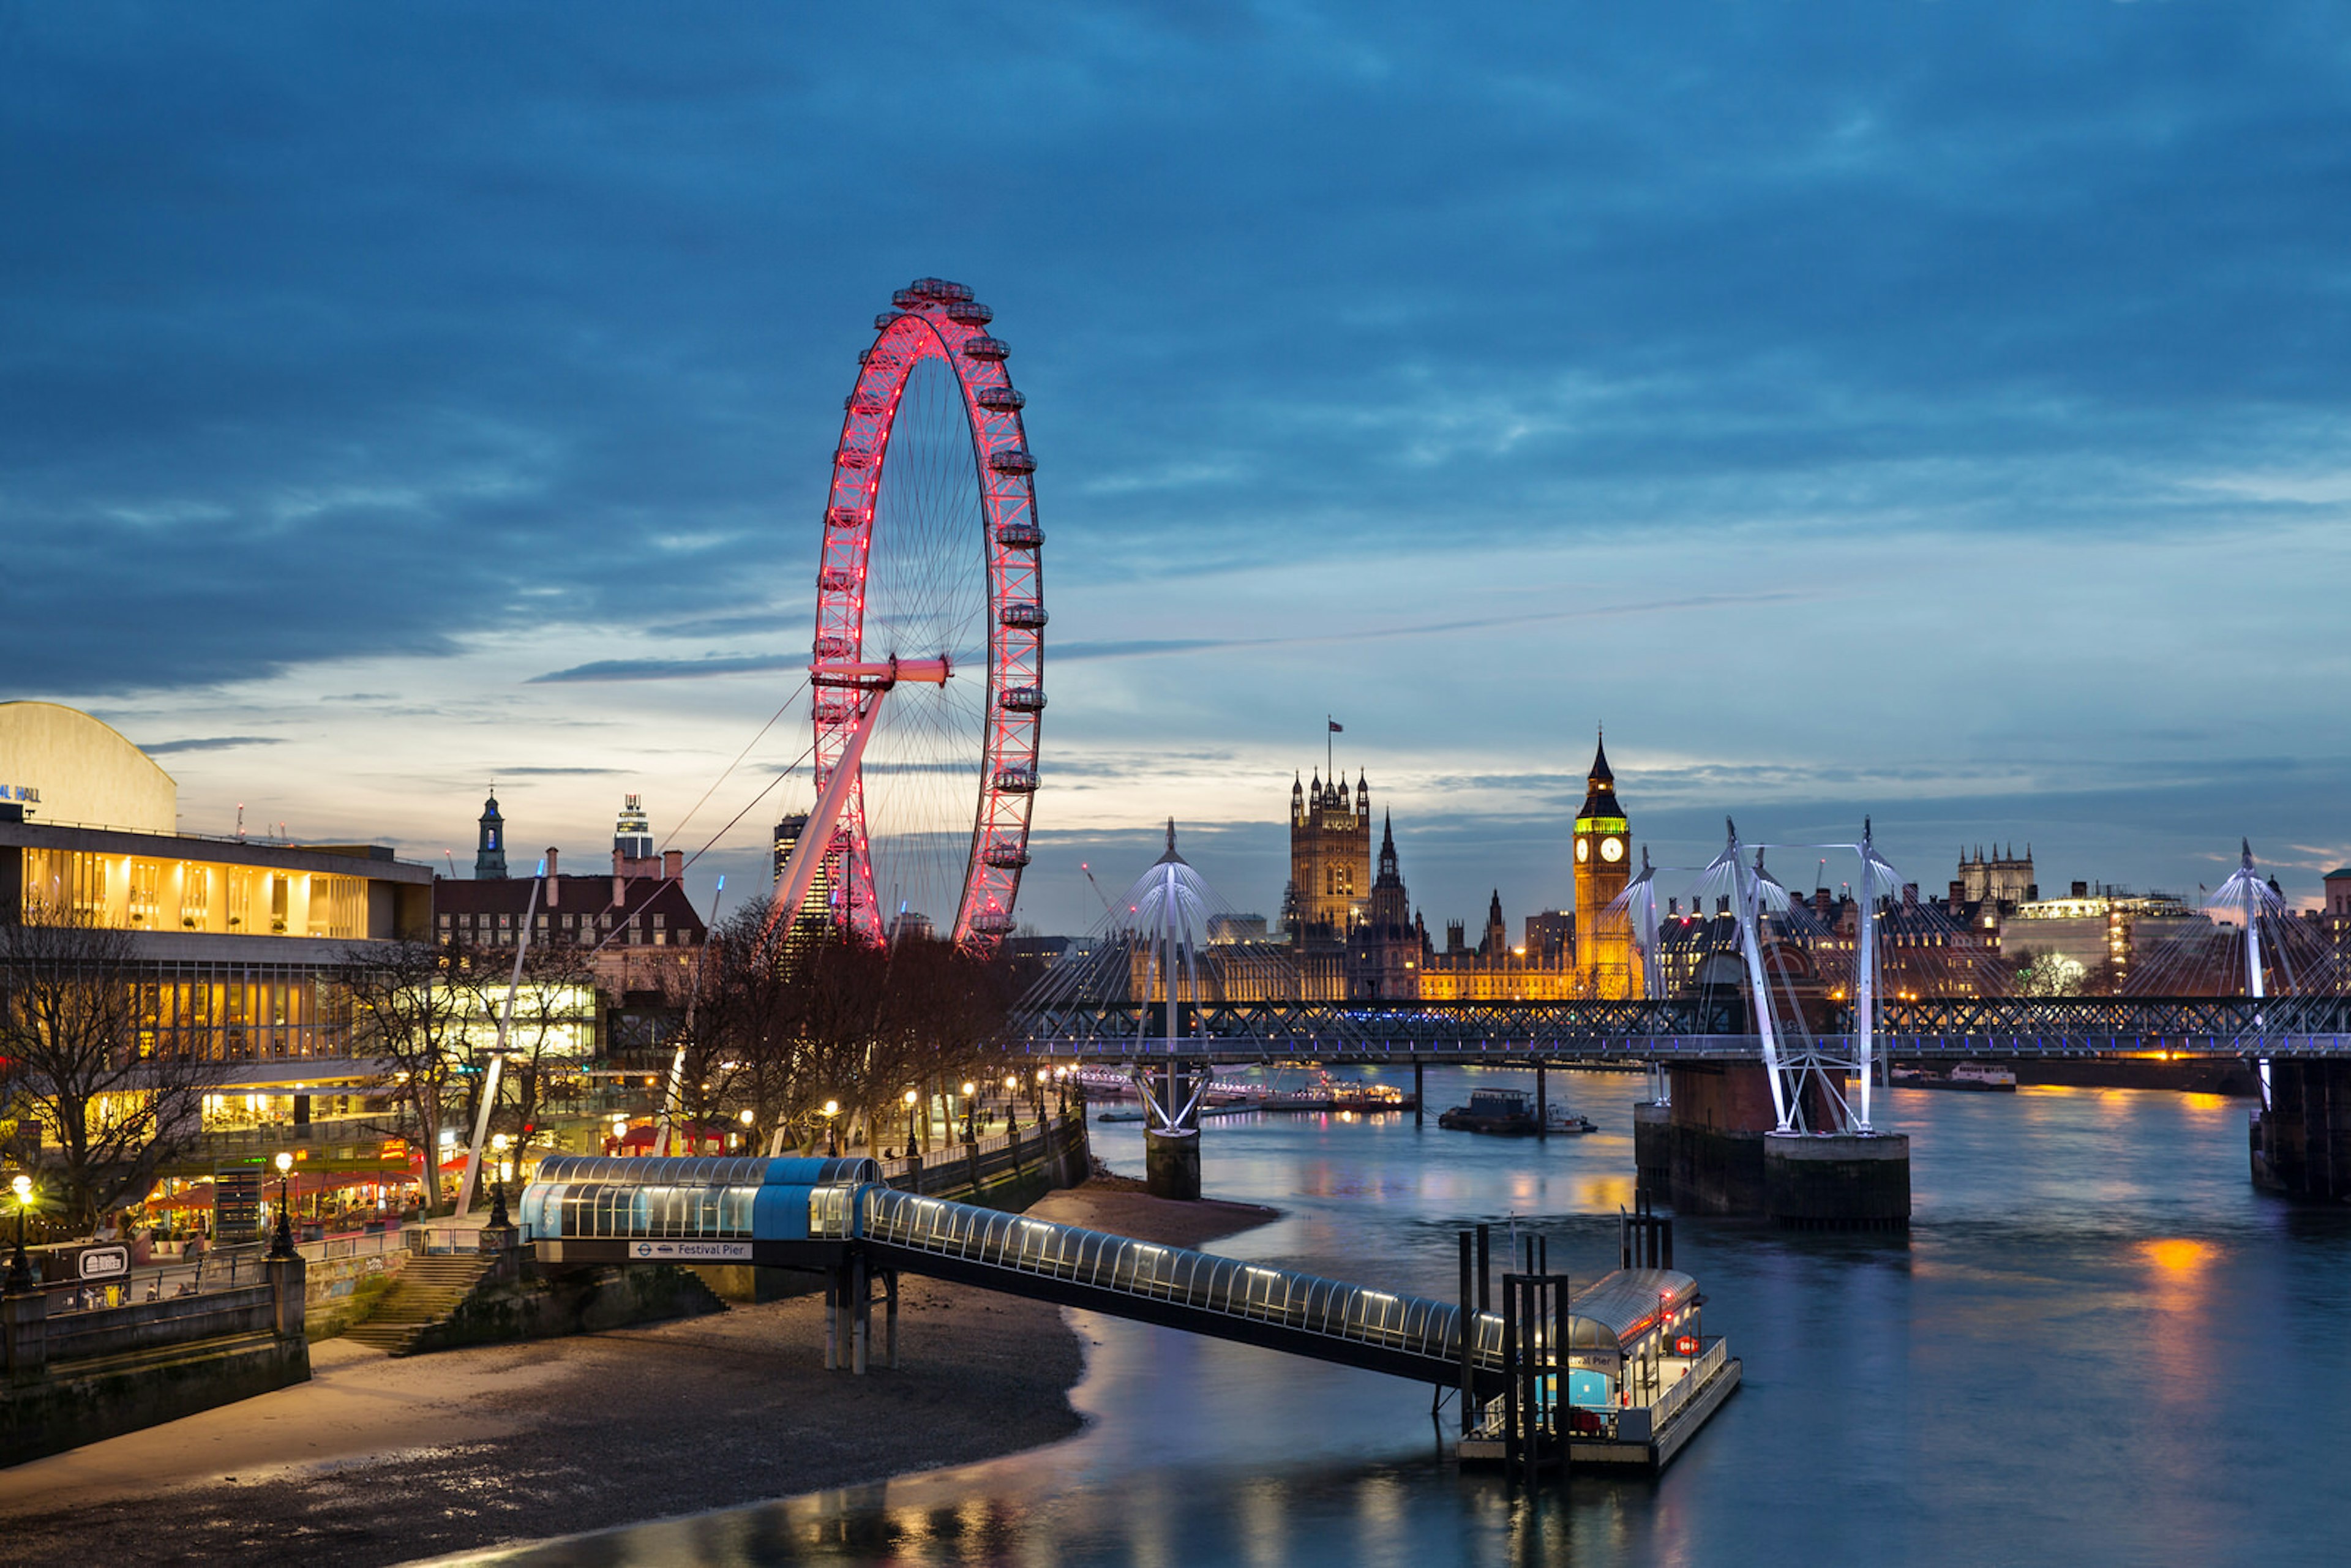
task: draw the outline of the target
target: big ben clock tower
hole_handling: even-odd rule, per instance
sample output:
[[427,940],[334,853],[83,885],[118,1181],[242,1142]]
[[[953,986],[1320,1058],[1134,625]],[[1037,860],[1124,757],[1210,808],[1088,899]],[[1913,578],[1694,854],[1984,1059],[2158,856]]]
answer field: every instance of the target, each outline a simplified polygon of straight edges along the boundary
[[1605,758],[1604,736],[1587,776],[1587,796],[1573,823],[1576,959],[1587,995],[1603,999],[1625,999],[1637,994],[1629,922],[1623,914],[1610,914],[1607,907],[1629,883],[1631,849],[1626,819],[1614,791],[1613,773]]

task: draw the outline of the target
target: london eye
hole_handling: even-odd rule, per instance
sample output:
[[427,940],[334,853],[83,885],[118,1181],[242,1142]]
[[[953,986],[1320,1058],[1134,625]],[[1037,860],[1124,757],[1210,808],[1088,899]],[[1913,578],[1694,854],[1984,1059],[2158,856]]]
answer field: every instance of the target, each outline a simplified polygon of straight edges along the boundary
[[826,888],[824,916],[855,939],[879,943],[922,932],[986,950],[1008,933],[1028,847],[1043,707],[1041,541],[1020,396],[1007,374],[1008,344],[988,332],[992,313],[963,285],[923,277],[893,297],[848,397],[825,511],[810,674],[817,807],[779,883],[771,920],[794,917],[813,885]]

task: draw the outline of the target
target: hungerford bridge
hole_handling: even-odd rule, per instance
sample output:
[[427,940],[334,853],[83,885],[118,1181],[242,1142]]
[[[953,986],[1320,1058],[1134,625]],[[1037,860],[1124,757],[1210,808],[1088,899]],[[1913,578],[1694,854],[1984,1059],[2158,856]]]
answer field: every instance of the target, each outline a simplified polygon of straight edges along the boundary
[[[1173,847],[1129,892],[1145,1001],[1092,998],[1044,984],[1018,1010],[1013,1048],[1039,1057],[1128,1068],[1147,1109],[1146,1160],[1153,1189],[1174,1197],[1197,1195],[1199,1110],[1216,1066],[1301,1061],[1412,1067],[1417,1092],[1428,1064],[1530,1067],[1536,1076],[1538,1131],[1547,1127],[1546,1070],[1643,1064],[1652,1072],[1652,1094],[1636,1114],[1635,1159],[1644,1185],[1687,1212],[1761,1213],[1794,1226],[1901,1228],[1909,1217],[1908,1141],[1873,1124],[1873,1089],[1890,1062],[2145,1057],[2238,1059],[2253,1066],[2262,1100],[2251,1150],[2254,1179],[2281,1192],[2351,1198],[2351,999],[2328,979],[2323,994],[2271,995],[2286,913],[2277,894],[2254,872],[2250,848],[2212,904],[2241,922],[2241,997],[1888,998],[1884,993],[1873,919],[1859,921],[1850,999],[1798,998],[1772,924],[1789,897],[1742,850],[1733,825],[1724,852],[1695,874],[1693,892],[1734,914],[1735,948],[1713,961],[1698,995],[1650,1000],[1458,1003],[1217,999],[1195,925],[1206,891]],[[1646,869],[1613,908],[1628,920],[1652,995],[1667,990],[1649,956],[1659,951],[1655,873]],[[1864,831],[1855,853],[1863,909],[1902,885]]]
[[[1307,1060],[1323,1063],[1567,1066],[1761,1061],[1763,1038],[1750,1028],[1744,998],[1719,1003],[1689,998],[1632,1001],[1471,1002],[1271,1001],[1179,1004],[1171,1032],[1165,1003],[1062,1004],[1023,1008],[1016,1019],[1016,1049],[1037,1056],[1110,1063],[1181,1056],[1221,1065]],[[2011,998],[1876,1000],[1869,1039],[1877,1058],[1938,1061],[2144,1056],[2351,1061],[2351,996],[2298,996],[2281,998]],[[1852,1003],[1831,1003],[1833,1033],[1814,1037],[1821,1049],[1856,1054],[1860,1042]]]
[[2351,997],[1970,998],[1876,1000],[1868,1030],[1858,1028],[1855,1003],[1832,1004],[1831,1031],[1795,1044],[1755,1030],[1745,1000],[1416,1003],[1267,1001],[1166,1005],[1063,1004],[1023,1009],[1012,1049],[1041,1058],[1126,1067],[1136,1074],[1153,1123],[1147,1145],[1154,1186],[1173,1196],[1198,1192],[1198,1100],[1212,1067],[1296,1061],[1413,1068],[1417,1106],[1426,1065],[1531,1068],[1542,1117],[1545,1070],[1646,1065],[1653,1073],[1652,1101],[1636,1111],[1635,1157],[1643,1185],[1687,1212],[1761,1213],[1802,1228],[1900,1228],[1908,1217],[1907,1139],[1862,1125],[1863,1097],[1849,1075],[1856,1063],[2117,1058],[2230,1059],[2257,1066],[2266,1103],[2252,1127],[2252,1174],[2262,1185],[2298,1196],[2351,1199]]

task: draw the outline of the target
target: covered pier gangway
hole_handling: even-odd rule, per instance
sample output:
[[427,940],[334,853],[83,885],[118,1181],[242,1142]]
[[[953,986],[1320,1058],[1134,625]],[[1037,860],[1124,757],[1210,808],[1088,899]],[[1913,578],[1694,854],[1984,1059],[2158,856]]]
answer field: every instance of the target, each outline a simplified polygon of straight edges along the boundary
[[[904,1270],[1466,1391],[1481,1406],[1502,1393],[1510,1367],[1501,1314],[906,1192],[883,1185],[873,1161],[855,1159],[672,1159],[559,1156],[544,1161],[524,1194],[517,1218],[543,1264],[737,1262],[826,1271],[835,1328],[862,1345],[868,1278]],[[1596,1406],[1654,1399],[1698,1366],[1686,1352],[1698,1343],[1700,1299],[1692,1277],[1667,1269],[1626,1269],[1607,1275],[1571,1298],[1555,1343],[1537,1347],[1552,1375],[1567,1375],[1571,1404]]]

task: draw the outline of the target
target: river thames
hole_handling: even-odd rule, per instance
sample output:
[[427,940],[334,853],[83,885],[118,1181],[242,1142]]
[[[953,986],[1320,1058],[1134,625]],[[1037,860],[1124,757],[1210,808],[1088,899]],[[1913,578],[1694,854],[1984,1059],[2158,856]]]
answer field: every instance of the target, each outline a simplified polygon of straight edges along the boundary
[[[1676,1261],[1700,1280],[1707,1323],[1744,1360],[1744,1386],[1657,1480],[1575,1477],[1531,1500],[1440,1459],[1425,1387],[1080,1312],[1090,1371],[1073,1396],[1090,1425],[1069,1442],[982,1465],[511,1551],[496,1559],[528,1563],[1245,1564],[2011,1563],[2124,1563],[2320,1561],[2339,1553],[2351,1522],[2336,1458],[2351,1441],[2351,1214],[2293,1207],[2255,1194],[2247,1181],[2246,1102],[2153,1092],[2027,1089],[2012,1095],[1905,1090],[1880,1097],[1880,1124],[1913,1136],[1915,1213],[1907,1239],[1781,1233],[1750,1221],[1679,1220]],[[1614,1267],[1617,1207],[1632,1203],[1632,1075],[1554,1074],[1552,1088],[1603,1131],[1541,1144],[1440,1132],[1434,1113],[1512,1074],[1430,1071],[1430,1120],[1246,1116],[1210,1122],[1202,1160],[1206,1196],[1273,1205],[1281,1218],[1209,1249],[1441,1299],[1456,1292],[1457,1229],[1478,1220],[1539,1230],[1579,1283]],[[1114,1169],[1140,1174],[1140,1129],[1097,1125],[1096,1150]]]

